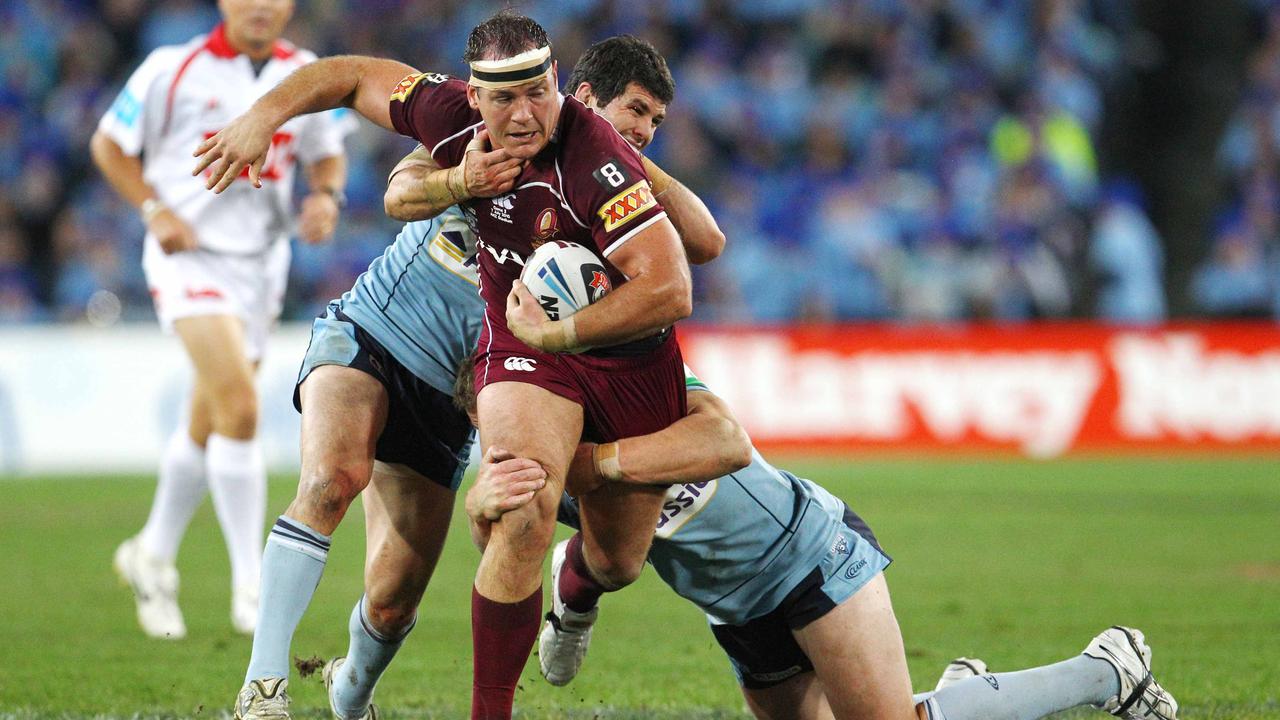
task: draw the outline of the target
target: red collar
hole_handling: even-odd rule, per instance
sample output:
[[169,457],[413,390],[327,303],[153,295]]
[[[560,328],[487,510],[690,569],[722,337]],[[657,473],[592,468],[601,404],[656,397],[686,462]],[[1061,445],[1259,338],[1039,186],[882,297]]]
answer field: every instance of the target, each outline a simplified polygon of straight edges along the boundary
[[[233,58],[240,54],[237,50],[233,48],[226,36],[224,23],[219,23],[207,36],[205,47],[210,53],[217,57],[227,59]],[[286,59],[295,54],[296,49],[292,44],[282,40],[277,40],[273,47],[273,57],[277,59]]]

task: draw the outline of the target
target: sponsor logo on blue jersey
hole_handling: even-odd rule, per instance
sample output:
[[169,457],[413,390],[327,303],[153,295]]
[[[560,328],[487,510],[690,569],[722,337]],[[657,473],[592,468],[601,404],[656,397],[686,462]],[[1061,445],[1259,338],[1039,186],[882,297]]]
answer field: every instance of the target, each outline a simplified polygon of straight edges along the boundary
[[673,486],[667,492],[656,530],[656,537],[668,538],[701,510],[715,493],[718,486],[717,480]]

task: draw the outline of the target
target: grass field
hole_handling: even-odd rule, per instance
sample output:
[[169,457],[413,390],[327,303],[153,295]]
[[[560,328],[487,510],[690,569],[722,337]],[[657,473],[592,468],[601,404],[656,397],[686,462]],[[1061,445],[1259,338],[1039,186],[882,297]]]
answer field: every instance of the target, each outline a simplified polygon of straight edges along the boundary
[[[1132,624],[1144,630],[1155,651],[1156,674],[1183,704],[1182,717],[1245,720],[1280,717],[1280,459],[1095,459],[1039,463],[1015,461],[881,461],[866,463],[794,462],[785,466],[824,483],[868,519],[895,560],[888,574],[917,689],[931,688],[941,667],[956,654],[978,655],[998,670],[1041,664],[1078,653],[1093,635],[1112,623]],[[142,525],[149,504],[153,480],[142,477],[68,477],[0,481],[0,718],[226,717],[242,679],[251,643],[229,629],[228,562],[209,506],[198,513],[179,560],[189,639],[174,643],[147,640],[136,627],[129,593],[117,585],[109,561],[115,545]],[[607,597],[584,673],[567,688],[552,688],[539,678],[535,659],[527,666],[517,698],[518,718],[746,718],[731,672],[696,609],[666,590],[650,570],[632,589]],[[476,557],[458,516],[440,568],[427,593],[417,628],[379,687],[377,700],[388,718],[466,718],[470,675],[469,592]],[[331,656],[345,651],[347,617],[360,592],[363,537],[359,511],[336,534],[325,577],[294,642],[296,656]],[[295,717],[328,717],[319,680],[292,678]],[[282,510],[294,490],[291,478],[278,478],[271,484],[270,517]],[[1082,711],[1069,717],[1106,717]]]

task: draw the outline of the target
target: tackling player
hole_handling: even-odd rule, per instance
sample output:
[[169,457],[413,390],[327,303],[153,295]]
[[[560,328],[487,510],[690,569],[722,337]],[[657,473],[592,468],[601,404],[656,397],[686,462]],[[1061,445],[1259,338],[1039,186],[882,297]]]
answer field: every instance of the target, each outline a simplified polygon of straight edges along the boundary
[[[656,198],[638,153],[611,126],[582,103],[557,93],[556,70],[546,32],[531,19],[504,11],[471,30],[464,59],[472,68],[469,82],[420,72],[390,59],[335,57],[296,72],[235,122],[199,147],[196,173],[212,168],[208,186],[221,191],[245,168],[258,178],[269,137],[282,122],[297,115],[348,104],[375,122],[419,140],[441,166],[459,167],[471,140],[484,128],[493,145],[526,162],[511,192],[492,198],[474,198],[463,204],[478,225],[481,290],[486,309],[476,373],[482,442],[537,461],[547,473],[548,493],[541,493],[497,527],[478,568],[473,595],[473,718],[509,719],[516,682],[541,624],[541,567],[553,537],[556,506],[569,462],[581,436],[601,441],[656,431],[685,415],[685,397],[680,384],[681,355],[670,326],[691,312],[690,273],[676,231]],[[582,503],[584,542],[566,564],[560,588],[565,606],[591,608],[602,593],[632,580],[630,557],[644,557],[661,507],[662,493],[651,488],[615,485]],[[517,279],[524,260],[538,242],[553,238],[579,242],[600,253],[615,290],[572,317],[552,322]]]
[[[471,443],[469,418],[451,405],[455,368],[473,351],[484,307],[476,291],[476,236],[456,207],[433,222],[409,222],[387,251],[316,322],[295,397],[303,416],[302,473],[296,498],[269,534],[263,568],[262,618],[234,716],[238,718],[287,718],[290,641],[323,573],[330,537],[356,495],[363,491],[368,536],[365,593],[351,613],[348,655],[325,664],[324,677],[335,714],[345,719],[373,716],[371,700],[375,685],[415,623],[417,607],[443,544],[456,491]],[[619,36],[594,44],[578,62],[570,79],[579,99],[595,107],[639,151],[649,144],[675,89],[661,57],[642,40]],[[484,152],[479,139],[465,158],[465,181],[450,191],[442,174],[421,148],[408,155],[392,172],[386,196],[387,213],[401,220],[433,215],[452,203],[455,196],[490,196],[509,191],[518,165],[503,149]],[[672,180],[659,190],[675,216],[689,255],[703,262],[718,255],[725,240],[699,199]],[[541,482],[546,474],[531,460],[510,460],[499,466]]]
[[305,242],[326,240],[336,228],[346,178],[342,142],[348,126],[332,112],[290,120],[268,137],[269,157],[257,175],[270,191],[258,192],[238,181],[219,197],[203,192],[204,181],[190,176],[190,152],[288,74],[316,58],[279,38],[293,11],[293,0],[220,0],[223,24],[183,45],[157,48],[139,66],[102,120],[90,144],[94,162],[117,192],[138,208],[147,229],[142,264],[162,327],[179,335],[196,373],[188,411],[163,451],[152,509],[142,532],[122,544],[114,555],[115,570],[134,588],[140,625],[150,637],[183,638],[187,630],[177,602],[178,575],[173,561],[192,514],[210,490],[232,565],[232,624],[238,632],[252,633],[256,622],[265,502],[265,472],[256,439],[257,405],[253,376],[269,331],[280,314],[290,255],[288,240],[294,219],[290,206],[296,156],[305,165],[310,192],[303,200],[296,230]]
[[[882,570],[890,563],[868,526],[842,502],[820,486],[769,465],[756,451],[724,403],[687,374],[689,416],[658,433],[616,441],[604,457],[588,442],[580,445],[569,473],[569,490],[583,499],[609,483],[670,485],[649,558],[664,583],[706,612],[713,634],[730,658],[749,708],[760,720],[884,718],[903,720],[1032,720],[1073,707],[1090,704],[1131,720],[1174,720],[1178,707],[1172,696],[1152,679],[1149,649],[1139,631],[1114,626],[1095,637],[1080,656],[1048,666],[1008,673],[988,674],[982,664],[954,662],[936,692],[912,697],[904,649]],[[527,501],[534,484],[507,465],[484,464],[465,501],[475,542],[482,547],[488,541],[492,522]],[[562,499],[560,521],[579,527],[578,503],[567,494]],[[461,384],[455,396],[465,406],[469,389]],[[750,455],[750,466],[736,471],[742,454]]]

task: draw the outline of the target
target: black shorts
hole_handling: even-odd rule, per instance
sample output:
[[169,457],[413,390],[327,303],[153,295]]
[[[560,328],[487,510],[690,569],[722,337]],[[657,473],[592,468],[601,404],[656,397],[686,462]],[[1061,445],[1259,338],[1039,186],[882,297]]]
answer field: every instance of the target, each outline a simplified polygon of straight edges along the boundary
[[301,386],[313,368],[325,365],[337,365],[361,370],[378,380],[388,392],[388,412],[385,426],[377,441],[374,459],[384,462],[405,465],[434,482],[451,490],[457,489],[468,464],[475,433],[467,415],[454,407],[451,396],[433,387],[408,370],[370,334],[341,312],[336,303],[331,303],[323,314],[314,321],[310,343],[302,364],[294,393],[294,407],[301,411]]
[[[772,612],[741,625],[711,625],[713,634],[728,656],[742,686],[748,689],[765,689],[779,684],[797,675],[814,670],[814,666],[795,639],[792,631],[802,628],[833,610],[837,604],[824,588],[828,581],[819,565],[801,580]],[[888,557],[884,556],[873,533],[860,516],[846,507],[843,522],[870,544],[887,565]],[[845,592],[857,594],[851,589]]]

